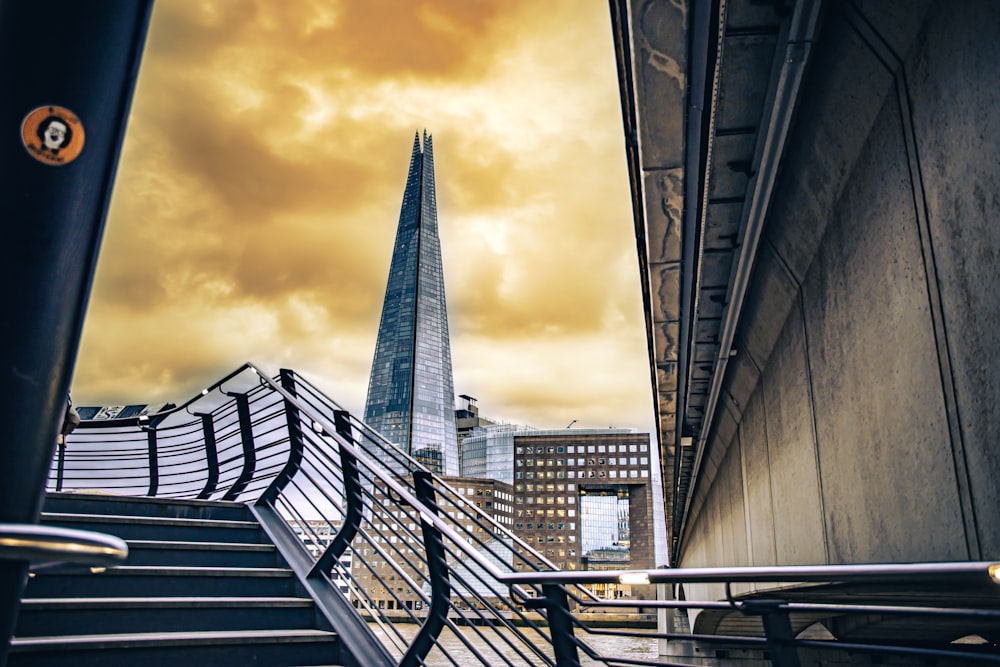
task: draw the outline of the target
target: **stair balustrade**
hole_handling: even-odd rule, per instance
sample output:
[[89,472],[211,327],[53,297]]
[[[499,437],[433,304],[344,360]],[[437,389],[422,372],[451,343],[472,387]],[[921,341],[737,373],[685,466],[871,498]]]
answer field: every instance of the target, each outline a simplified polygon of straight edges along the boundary
[[[454,481],[437,475],[379,435],[298,374],[284,369],[274,379],[248,363],[176,409],[129,419],[83,422],[52,463],[51,490],[110,494],[189,503],[189,513],[205,503],[244,505],[268,544],[273,544],[300,592],[311,598],[324,624],[340,638],[330,657],[345,665],[536,665],[543,666],[668,664],[651,655],[616,654],[605,639],[632,637],[666,641],[669,659],[721,660],[734,655],[778,665],[822,664],[831,652],[908,658],[918,654],[940,660],[995,662],[998,566],[988,563],[613,571],[558,571],[548,559],[459,490]],[[862,603],[843,601],[834,593],[875,582],[953,587],[980,593],[962,605],[907,604],[905,594]],[[850,641],[862,626],[884,628],[901,618],[932,620],[943,632],[916,641],[902,634],[884,641]],[[599,628],[594,611],[654,614],[662,610],[675,632],[663,627],[657,632]],[[725,585],[723,599],[686,601],[673,594],[694,584]],[[604,600],[593,594],[590,585],[632,583],[635,599]],[[951,643],[959,633],[980,637],[980,645]],[[686,614],[691,630],[683,622],[670,623],[671,614]],[[702,631],[707,619],[715,619],[712,633]],[[142,535],[138,536],[132,553],[142,552]],[[655,596],[656,584],[670,593]]]

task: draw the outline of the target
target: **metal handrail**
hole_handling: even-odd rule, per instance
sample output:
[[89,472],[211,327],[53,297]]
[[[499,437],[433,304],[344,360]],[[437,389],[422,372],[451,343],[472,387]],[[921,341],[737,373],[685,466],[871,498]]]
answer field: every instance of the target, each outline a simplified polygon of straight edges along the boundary
[[128,555],[128,548],[125,542],[117,537],[95,532],[32,524],[19,524],[1,523],[0,528],[0,560],[21,560],[30,562],[32,570],[54,565],[68,563],[97,566],[105,566],[125,561]]
[[[165,497],[231,499],[249,503],[307,587],[343,585],[347,592],[328,600],[325,613],[331,613],[349,651],[355,642],[371,664],[421,664],[432,650],[457,667],[460,663],[440,639],[447,630],[482,664],[533,665],[578,665],[580,652],[606,664],[648,664],[618,656],[603,656],[585,640],[613,632],[590,627],[585,614],[594,610],[661,609],[677,613],[704,610],[759,618],[762,632],[755,638],[673,632],[643,633],[653,639],[766,649],[774,664],[797,665],[797,650],[819,650],[793,634],[792,619],[868,614],[1000,622],[998,610],[907,604],[831,604],[829,600],[808,598],[809,587],[797,586],[792,600],[785,589],[737,597],[728,592],[731,583],[855,585],[924,582],[952,585],[994,587],[999,566],[988,562],[558,572],[545,557],[450,486],[295,373],[284,369],[275,379],[248,363],[179,407],[144,418],[83,423],[53,464],[57,490],[66,484],[109,488],[118,492]],[[726,584],[728,600],[602,600],[587,587],[627,580],[651,584]],[[934,650],[981,660],[984,652],[938,646]],[[408,638],[397,621],[422,624],[416,638]],[[305,542],[329,542],[322,550],[309,551]],[[378,628],[381,638],[376,643],[365,621]],[[824,642],[822,648],[847,647],[847,642]],[[301,528],[302,540],[290,533],[293,524]],[[480,622],[461,632],[458,623]],[[867,653],[885,649],[866,643]],[[886,651],[910,650],[891,645]],[[340,562],[351,553],[350,566]]]

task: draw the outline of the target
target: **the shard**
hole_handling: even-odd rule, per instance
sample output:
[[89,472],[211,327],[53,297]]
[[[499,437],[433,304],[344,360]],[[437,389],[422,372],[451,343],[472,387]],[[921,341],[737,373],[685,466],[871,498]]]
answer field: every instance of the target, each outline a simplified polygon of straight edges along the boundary
[[391,263],[366,401],[365,421],[389,440],[432,470],[449,475],[459,474],[452,368],[436,203],[432,138],[424,131],[422,148],[419,133],[415,136]]

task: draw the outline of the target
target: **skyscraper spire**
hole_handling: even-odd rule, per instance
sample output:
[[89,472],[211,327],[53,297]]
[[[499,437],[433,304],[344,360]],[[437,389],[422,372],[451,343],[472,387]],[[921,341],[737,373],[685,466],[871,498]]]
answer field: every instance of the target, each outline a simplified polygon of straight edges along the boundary
[[371,373],[364,420],[393,443],[432,469],[451,475],[458,475],[457,440],[454,418],[454,396],[451,358],[437,216],[432,141],[425,129],[421,151],[420,132],[416,133],[403,199]]

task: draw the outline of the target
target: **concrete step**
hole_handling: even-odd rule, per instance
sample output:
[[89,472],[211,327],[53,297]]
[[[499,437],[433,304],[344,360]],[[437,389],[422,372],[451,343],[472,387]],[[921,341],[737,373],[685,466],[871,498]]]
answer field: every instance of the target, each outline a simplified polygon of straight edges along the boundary
[[129,556],[126,564],[138,566],[159,565],[186,566],[276,567],[285,565],[272,544],[223,542],[169,541],[159,540],[128,540]]
[[111,534],[126,540],[150,540],[259,543],[266,541],[258,524],[254,521],[232,520],[148,517],[127,515],[83,514],[42,512],[41,523]]
[[237,596],[256,597],[296,595],[297,582],[291,570],[284,568],[118,566],[95,572],[87,571],[40,571],[30,578],[24,594],[26,598],[106,597],[152,597],[201,596],[218,597]]
[[341,664],[338,636],[328,631],[300,629],[261,631],[134,633],[17,638],[12,640],[8,666],[13,667],[42,667],[71,664],[75,667],[89,667],[101,665],[141,665],[145,667],[176,667],[180,664],[195,665],[243,665],[268,666]]
[[101,597],[97,598],[56,598],[23,600],[15,633],[18,638],[67,634],[99,634],[113,628],[116,633],[200,631],[266,630],[322,627],[312,599],[296,597]]
[[132,515],[160,518],[217,519],[224,520],[252,520],[252,515],[245,504],[236,502],[125,496],[97,493],[50,492],[46,494],[43,511],[57,513],[103,514],[116,515]]

